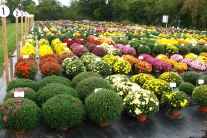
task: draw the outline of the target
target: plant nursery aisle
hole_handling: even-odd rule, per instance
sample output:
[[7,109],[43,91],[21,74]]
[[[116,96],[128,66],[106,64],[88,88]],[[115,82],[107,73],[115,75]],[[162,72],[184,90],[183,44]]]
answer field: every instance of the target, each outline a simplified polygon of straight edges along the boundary
[[[26,130],[26,134],[17,136],[14,133],[6,130],[0,130],[0,138],[101,138],[105,137],[112,138],[145,138],[143,137],[150,138],[206,138],[207,122],[207,114],[202,112],[198,111],[198,105],[191,100],[189,106],[181,110],[181,116],[175,118],[168,115],[168,109],[161,106],[159,112],[155,114],[147,116],[147,120],[143,122],[139,122],[136,118],[131,117],[125,113],[123,113],[122,118],[107,125],[109,126],[101,127],[95,123],[90,121],[87,117],[82,124],[70,128],[66,131],[59,131],[46,126],[47,125],[40,124],[35,128],[30,130]],[[36,80],[37,81],[41,80],[41,75],[38,73]],[[158,76],[155,72],[153,76]]]

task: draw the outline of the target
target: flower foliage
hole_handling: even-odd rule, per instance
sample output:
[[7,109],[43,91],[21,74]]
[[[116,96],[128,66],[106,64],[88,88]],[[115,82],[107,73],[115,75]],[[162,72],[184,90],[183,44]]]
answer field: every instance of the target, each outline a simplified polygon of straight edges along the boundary
[[130,78],[130,81],[136,83],[141,86],[148,80],[155,79],[155,77],[149,74],[141,73],[134,75]]
[[[11,98],[0,104],[0,116],[4,117],[0,119],[1,128],[10,130],[11,131],[21,131],[24,129],[28,129],[33,128],[39,123],[40,115],[40,108],[32,101],[26,98]],[[29,112],[28,110],[29,108]]]
[[177,87],[178,86],[182,83],[182,77],[178,74],[174,72],[165,72],[163,73],[159,76],[159,79],[164,80],[165,80],[165,81],[170,83],[171,82],[175,82]]
[[189,104],[190,98],[188,98],[186,94],[184,92],[180,91],[174,91],[176,92],[166,93],[163,94],[161,99],[161,103],[167,106],[167,108],[174,111],[183,109],[184,108]]
[[195,87],[194,91],[193,89],[192,98],[193,100],[200,105],[207,106],[207,95],[206,97],[207,91],[207,85],[203,85]]
[[150,91],[142,89],[140,89],[133,92],[129,92],[127,96],[123,99],[124,103],[125,110],[126,110],[128,114],[134,117],[138,117],[139,115],[143,115],[155,113],[159,111],[159,102],[156,96]]
[[115,73],[124,74],[128,74],[131,70],[131,65],[128,61],[124,60],[118,60],[113,66],[113,70]]

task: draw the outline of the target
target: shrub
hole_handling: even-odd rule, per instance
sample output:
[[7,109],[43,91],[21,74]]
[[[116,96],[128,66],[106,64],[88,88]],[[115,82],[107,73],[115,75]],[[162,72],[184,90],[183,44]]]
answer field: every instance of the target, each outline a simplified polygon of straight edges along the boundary
[[201,75],[201,74],[198,73],[193,71],[188,71],[190,72],[186,72],[183,76],[183,81],[188,82],[194,85],[195,87],[196,85],[196,83],[199,77],[200,79]]
[[39,85],[39,89],[47,85],[47,84],[54,83],[58,83],[62,84],[66,86],[72,87],[73,86],[72,81],[64,77],[60,76],[52,75],[53,76],[48,76],[44,78],[40,81],[38,85]]
[[81,73],[75,76],[72,80],[72,82],[75,88],[77,86],[78,84],[78,83],[84,79],[86,79],[90,77],[103,77],[101,75],[94,72],[81,72]]
[[207,85],[203,85],[195,87],[194,91],[193,89],[192,98],[193,100],[200,105],[207,106],[207,95],[206,97],[207,93]]
[[103,89],[99,90],[95,93],[93,93],[86,98],[85,101],[85,106],[86,112],[90,119],[95,122],[98,123],[103,123],[105,124],[110,123],[110,122],[120,118],[123,110],[123,103],[121,97],[117,95],[114,91],[106,89]]
[[178,86],[182,83],[182,77],[178,74],[174,72],[165,72],[163,73],[159,76],[159,79],[164,80],[170,83],[171,82],[175,82],[177,87]]
[[182,55],[186,54],[190,52],[189,48],[185,46],[180,46],[178,49],[178,53]]
[[44,122],[50,126],[51,128],[55,128],[61,130],[64,128],[73,127],[71,126],[77,125],[81,123],[85,116],[85,110],[81,100],[70,95],[65,94],[61,94],[56,96],[55,96],[46,101],[42,106],[42,110],[43,118]]
[[62,94],[66,94],[76,97],[78,97],[78,95],[74,88],[66,86],[62,84],[58,83],[52,83],[48,84],[37,91],[37,104],[41,106],[44,103],[49,99],[55,96],[55,95]]
[[198,55],[202,52],[201,48],[196,46],[195,46],[191,48],[190,47],[190,52],[195,54]]
[[76,88],[76,90],[78,94],[82,101],[84,101],[86,97],[90,95],[96,88],[104,88],[108,89],[113,90],[113,88],[111,84],[107,81],[102,78],[98,77],[91,77],[83,80],[79,83],[78,84]]
[[193,91],[195,87],[194,85],[188,82],[184,82],[180,84],[178,88],[179,88],[179,91],[182,91],[186,93],[187,94],[192,94]]
[[145,46],[141,46],[137,49],[137,53],[142,54],[151,54],[151,50],[149,46],[143,45]]
[[161,45],[157,45],[153,47],[152,52],[152,53],[156,55],[163,54],[165,53],[165,50],[163,46]]
[[11,98],[0,104],[0,116],[4,117],[2,118],[4,119],[0,119],[1,128],[6,129],[12,131],[21,131],[25,129],[29,129],[33,128],[39,123],[40,115],[40,111],[41,111],[37,105],[32,101],[26,98]]
[[38,90],[38,86],[36,82],[32,80],[26,79],[18,79],[10,81],[7,87],[7,90],[5,91],[9,91],[15,88],[20,87],[27,87],[31,88],[35,91],[36,91]]

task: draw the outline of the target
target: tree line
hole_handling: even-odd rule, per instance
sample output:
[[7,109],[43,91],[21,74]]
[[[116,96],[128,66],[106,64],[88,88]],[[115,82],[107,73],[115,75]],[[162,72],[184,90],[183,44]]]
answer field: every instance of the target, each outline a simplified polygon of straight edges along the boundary
[[[162,25],[162,15],[169,15],[169,20],[168,22],[170,26],[174,26],[173,22],[175,19],[175,17],[179,17],[181,22],[180,25],[183,28],[200,29],[204,30],[207,26],[207,0],[73,0],[66,6],[61,5],[61,3],[56,0],[39,0],[39,5],[35,5],[35,3],[31,0],[7,0],[6,4],[10,9],[14,9],[17,7],[30,13],[35,15],[35,20],[71,20],[87,20],[114,21],[121,22],[127,24],[132,23],[150,25],[154,25],[158,26]],[[14,21],[13,17],[10,16],[11,20]]]

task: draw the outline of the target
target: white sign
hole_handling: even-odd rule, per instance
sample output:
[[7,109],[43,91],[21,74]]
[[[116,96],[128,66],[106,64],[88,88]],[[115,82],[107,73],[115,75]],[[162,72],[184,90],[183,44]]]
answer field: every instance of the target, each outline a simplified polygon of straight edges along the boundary
[[96,88],[95,90],[94,88],[94,93],[96,93],[101,90],[103,89],[101,88]]
[[23,55],[23,59],[25,59],[29,58],[29,55]]
[[64,48],[65,51],[69,51],[69,48]]
[[101,61],[101,58],[97,57],[96,60],[97,61]]
[[198,82],[198,84],[202,85],[203,83],[204,85],[204,80],[203,79],[199,79]]
[[176,87],[176,83],[174,82],[170,82],[170,87]]
[[14,10],[13,13],[14,17],[20,17],[21,16],[21,12],[18,10]]
[[14,97],[24,97],[24,91],[18,91],[20,92],[16,91],[14,93]]
[[63,43],[63,45],[67,46],[67,43]]
[[121,57],[119,58],[117,59],[119,60],[123,60],[123,58]]
[[139,56],[139,59],[142,60],[143,58],[143,56]]
[[3,17],[7,17],[10,13],[10,9],[5,5],[1,5],[0,8],[0,16]]
[[168,15],[163,15],[162,22],[163,23],[168,23]]

